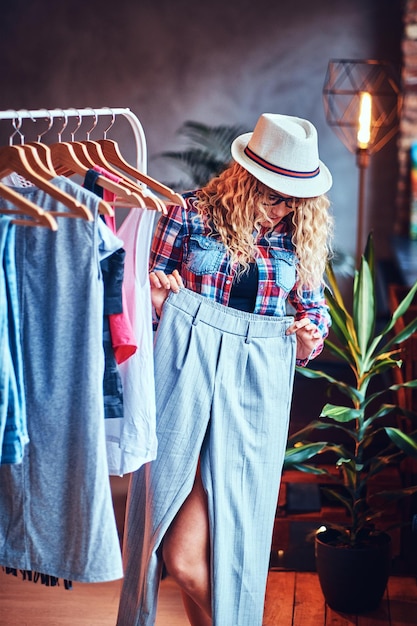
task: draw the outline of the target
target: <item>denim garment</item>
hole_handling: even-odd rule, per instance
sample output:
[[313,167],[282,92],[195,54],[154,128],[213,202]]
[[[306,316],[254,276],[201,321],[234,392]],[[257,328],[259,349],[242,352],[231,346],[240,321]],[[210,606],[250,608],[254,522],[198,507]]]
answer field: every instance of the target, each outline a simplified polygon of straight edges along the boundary
[[[226,306],[230,306],[230,296],[237,265],[232,265],[225,246],[210,220],[198,213],[196,192],[189,192],[184,194],[187,206],[169,205],[167,214],[160,217],[157,224],[150,254],[150,271],[162,270],[168,275],[177,269],[186,287],[193,292],[199,293]],[[253,313],[271,316],[285,316],[289,310],[293,310],[296,321],[306,316],[317,326],[324,340],[328,334],[331,321],[328,308],[324,295],[324,282],[314,290],[297,283],[297,258],[292,240],[293,228],[290,213],[276,224],[272,232],[263,226],[259,233],[254,232],[257,255],[255,260],[258,272],[258,286]],[[320,342],[310,355],[312,359],[322,351],[324,343]],[[298,360],[297,365],[306,365],[309,359]],[[153,324],[157,328],[156,316]]]
[[0,383],[0,464],[9,464],[20,463],[23,458],[24,447],[28,441],[26,418],[26,407],[24,391],[22,357],[19,339],[19,315],[16,277],[15,254],[15,226],[11,224],[11,218],[0,216],[0,258],[2,262],[0,268],[0,346],[1,360]]
[[129,491],[124,546],[125,573],[119,608],[117,626],[154,626],[162,562],[160,546],[166,531],[191,490],[200,457],[202,481],[208,497],[211,549],[213,626],[261,626],[274,518],[286,445],[295,363],[296,336],[284,334],[293,319],[262,316],[232,309],[183,288],[178,294],[171,292],[164,304],[155,342],[155,364],[158,452],[157,458],[133,473]]
[[[123,309],[122,298],[122,291],[125,251],[120,249],[100,261],[104,288],[104,294],[103,345],[105,357],[105,368],[103,382],[104,418],[123,418],[124,413],[123,404],[123,393],[122,382],[115,355],[109,325],[109,315],[121,313]],[[83,187],[102,197],[103,188],[96,184],[99,173],[89,168],[85,177]]]
[[[99,260],[98,197],[65,177],[56,177],[51,182],[87,206],[95,217],[92,222],[77,218],[57,217],[58,228],[56,232],[40,227],[16,227],[16,268],[20,316],[20,337],[23,359],[29,442],[26,446],[22,464],[0,466],[0,564],[5,567],[44,574],[39,580],[55,578],[84,582],[102,582],[120,578],[123,574],[119,542],[111,495],[106,454],[103,402],[103,286]],[[68,208],[35,186],[16,190],[47,211],[68,212]],[[0,197],[0,205],[13,209],[11,204]]]
[[103,346],[105,357],[105,370],[103,380],[104,418],[124,418],[123,395],[123,390],[121,377],[114,353],[109,324],[109,319],[108,315],[104,315],[103,320]]

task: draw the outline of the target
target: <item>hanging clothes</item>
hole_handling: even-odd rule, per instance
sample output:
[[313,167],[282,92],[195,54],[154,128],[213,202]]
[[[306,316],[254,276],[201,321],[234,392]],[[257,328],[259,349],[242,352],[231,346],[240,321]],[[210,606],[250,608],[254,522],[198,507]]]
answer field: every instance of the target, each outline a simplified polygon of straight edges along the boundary
[[[100,261],[104,290],[103,323],[103,344],[105,360],[105,368],[103,380],[104,418],[123,418],[123,388],[113,346],[110,321],[111,316],[122,312],[122,284],[123,280],[125,251],[122,246],[124,242],[120,241],[120,247],[110,255]],[[103,198],[103,189],[95,183],[100,174],[89,168],[84,180],[83,187]],[[105,224],[104,217],[100,216],[100,228]],[[111,200],[115,201],[113,193]]]
[[[21,319],[20,341],[22,349],[29,438],[21,464],[0,466],[0,564],[8,568],[41,573],[46,576],[84,582],[110,581],[122,577],[122,562],[109,482],[105,442],[103,399],[104,356],[102,343],[103,287],[99,257],[109,255],[121,244],[110,240],[110,235],[101,236],[97,214],[98,197],[67,178],[59,176],[51,181],[90,209],[95,218],[92,223],[78,218],[56,217],[59,225],[57,232],[42,228],[20,227],[16,229],[16,269]],[[45,210],[67,212],[67,208],[36,187],[29,187],[17,190]],[[12,208],[8,202],[0,198],[0,203]]]
[[124,395],[124,419],[106,420],[107,455],[110,475],[121,475],[132,472],[156,457],[157,448],[156,427],[155,389],[153,353],[152,311],[148,273],[148,261],[156,212],[138,208],[132,208],[118,230],[117,235],[123,240],[126,253],[124,280],[127,310],[138,346],[137,352],[127,360],[119,365]]
[[24,448],[28,441],[26,406],[24,392],[22,356],[19,337],[20,320],[19,315],[16,276],[15,253],[15,227],[9,218],[1,215],[0,220],[0,348],[1,359],[0,380],[0,464],[13,464],[22,462],[24,452]]
[[[123,278],[125,257],[125,250],[121,249],[112,255],[113,264],[118,263],[124,266],[119,273],[120,279],[118,310],[114,309],[109,315],[109,326],[113,349],[116,361],[119,364],[126,360],[136,352],[137,348],[137,344],[132,327],[131,321],[128,314]],[[111,191],[102,188],[95,183],[99,175],[103,175],[111,180],[118,183],[121,179],[115,176],[100,166],[95,166],[93,170],[89,170],[87,174],[88,178],[87,188],[102,196],[109,204],[114,205],[117,197]],[[116,234],[116,221],[115,216],[104,216],[103,219],[112,232]]]

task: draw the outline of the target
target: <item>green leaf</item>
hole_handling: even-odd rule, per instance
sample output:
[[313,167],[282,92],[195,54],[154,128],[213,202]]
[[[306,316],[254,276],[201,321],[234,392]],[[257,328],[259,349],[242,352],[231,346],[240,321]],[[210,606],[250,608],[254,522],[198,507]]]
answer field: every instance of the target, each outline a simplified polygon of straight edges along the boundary
[[285,459],[287,464],[302,463],[321,453],[326,447],[326,442],[321,442],[315,443],[302,444],[286,450]]
[[366,408],[369,404],[375,401],[378,397],[386,395],[387,389],[383,389],[381,390],[376,392],[372,394],[367,396],[364,400],[362,406],[362,408]]
[[405,407],[398,405],[396,407],[398,412],[403,416],[408,417],[411,421],[412,422],[415,420],[416,416],[416,411],[406,409]]
[[375,276],[375,258],[373,238],[372,232],[370,232],[368,236],[365,248],[364,255],[365,258],[371,271],[372,276]]
[[343,381],[336,379],[322,370],[314,370],[310,368],[297,366],[296,370],[305,377],[313,379],[322,379],[326,380],[330,383],[336,387],[353,401],[363,402],[363,398],[362,394],[356,389]]
[[400,354],[400,347],[386,352],[386,344],[383,349],[384,350],[376,354],[372,354],[372,350],[375,348],[373,343],[368,352],[368,355],[364,362],[364,368],[366,368],[367,372],[375,375],[390,368],[401,367],[402,361],[398,357]]
[[[312,443],[304,440],[305,435],[315,430],[320,430],[337,429],[345,434],[350,435],[351,431],[347,428],[339,424],[335,424],[331,422],[318,421],[314,421],[304,428],[294,433],[289,437],[288,441],[291,447],[300,442],[304,443],[302,444]],[[311,424],[315,424],[313,428],[310,428]]]
[[[347,362],[352,368],[356,368],[356,360],[351,354],[351,353],[333,343],[329,338],[326,338],[325,343],[326,347],[331,353],[342,360]],[[337,337],[337,333],[336,334]]]
[[384,336],[388,334],[394,327],[396,323],[407,311],[412,303],[413,303],[414,297],[417,292],[417,280],[410,289],[407,294],[400,303],[392,315],[391,319],[383,330],[381,334]]
[[334,299],[335,302],[345,313],[347,316],[347,311],[343,299],[333,268],[333,264],[331,262],[326,265],[326,273],[329,284],[329,286],[326,291],[326,297],[330,293]]
[[352,502],[350,498],[343,495],[339,492],[332,489],[327,488],[323,488],[323,492],[329,497],[333,500],[336,501],[341,502],[346,509],[351,513],[353,513],[352,506]]
[[417,386],[417,379],[412,379],[414,380],[407,381],[403,383],[392,385],[389,387],[389,391],[390,390],[396,391],[402,388],[416,388]]
[[342,348],[335,344],[330,340],[327,337],[325,341],[326,343],[326,348],[336,356],[340,358],[341,360],[346,361],[349,363],[353,362],[348,353]]
[[305,473],[323,476],[330,474],[325,469],[311,465],[305,464],[299,464],[301,465],[290,463],[287,464],[287,460],[285,458],[284,463],[284,469],[288,469],[295,470]]
[[[387,415],[397,409],[397,405],[387,404],[382,404],[374,414],[369,416],[364,420],[363,427],[363,436],[366,431],[376,419],[383,417]],[[375,396],[380,394],[374,394]]]
[[417,280],[409,290],[394,312],[392,316],[394,323],[403,316],[413,302],[415,294],[417,293]]
[[345,307],[340,305],[335,299],[330,291],[326,288],[325,295],[332,321],[332,330],[344,347],[354,355],[358,353],[358,344],[356,336],[356,332],[352,316],[347,311]]
[[316,430],[323,430],[336,427],[332,424],[328,423],[318,420],[314,420],[305,427],[289,435],[287,443],[288,448],[296,447],[296,444],[306,444],[312,442],[305,441],[306,437]]
[[328,374],[320,370],[315,370],[311,368],[306,367],[296,366],[296,372],[308,378],[315,379],[327,378]]
[[367,261],[363,256],[362,258],[360,270],[355,276],[353,295],[353,316],[354,324],[359,346],[359,353],[365,357],[369,343],[374,331],[376,312],[374,279]]
[[354,491],[357,481],[359,469],[353,459],[338,459],[337,465],[343,473],[345,486],[351,490]]
[[417,329],[417,317],[413,320],[406,326],[396,335],[385,344],[384,351],[392,345],[400,344],[409,338]]
[[380,375],[387,371],[391,370],[400,366],[397,361],[390,359],[379,361],[374,361],[374,365],[368,369],[364,378],[369,379],[373,378],[375,376]]
[[399,429],[391,427],[385,427],[385,431],[390,438],[393,443],[399,448],[408,456],[417,459],[417,440],[411,437]]
[[333,377],[322,370],[316,370],[311,368],[305,367],[301,367],[297,366],[296,371],[302,375],[307,378],[314,379],[323,379],[327,381],[332,384],[337,384],[341,382]]
[[359,409],[330,404],[326,404],[323,408],[321,412],[320,417],[326,417],[336,420],[334,421],[345,423],[357,419],[361,418],[363,412]]
[[[345,447],[346,446],[340,445],[339,445],[329,442],[328,441],[326,447],[324,451],[329,452],[334,452],[337,457],[340,458],[347,456],[348,452]],[[350,436],[354,436],[354,433],[351,431],[346,431],[348,430],[341,428]]]

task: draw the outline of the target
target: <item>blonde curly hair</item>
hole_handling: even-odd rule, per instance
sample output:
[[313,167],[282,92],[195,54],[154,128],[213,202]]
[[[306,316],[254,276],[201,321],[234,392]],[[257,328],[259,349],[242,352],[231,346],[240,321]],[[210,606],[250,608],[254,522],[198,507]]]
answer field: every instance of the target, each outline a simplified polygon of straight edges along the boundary
[[[245,272],[257,255],[256,240],[263,224],[270,222],[271,226],[268,232],[272,232],[274,225],[265,208],[272,190],[261,183],[239,164],[234,162],[218,176],[209,181],[207,185],[197,192],[196,207],[199,213],[210,225],[213,233],[217,233],[229,252],[231,264],[238,264],[238,274]],[[299,293],[304,288],[316,289],[322,282],[326,264],[331,255],[331,239],[333,231],[333,220],[329,213],[330,202],[325,194],[317,197],[300,199],[294,207],[292,218],[293,231],[292,240],[298,260],[297,268]]]

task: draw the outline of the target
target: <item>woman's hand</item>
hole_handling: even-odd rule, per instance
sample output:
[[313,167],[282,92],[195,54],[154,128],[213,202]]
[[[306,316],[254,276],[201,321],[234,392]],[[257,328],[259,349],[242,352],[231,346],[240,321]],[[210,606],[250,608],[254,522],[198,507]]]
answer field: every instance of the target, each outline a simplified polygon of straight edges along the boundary
[[184,286],[183,282],[178,270],[174,270],[172,274],[167,275],[162,270],[158,270],[149,274],[149,277],[151,289],[151,299],[157,315],[160,316],[163,304],[171,290],[176,293]]
[[311,322],[308,317],[305,317],[296,321],[287,329],[286,334],[289,335],[295,333],[297,341],[296,356],[297,360],[303,360],[308,359],[314,349],[322,340],[322,336],[316,325]]

